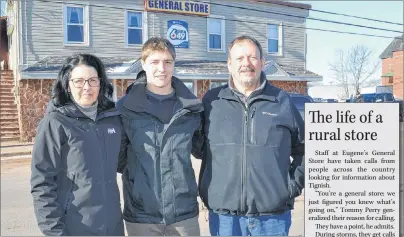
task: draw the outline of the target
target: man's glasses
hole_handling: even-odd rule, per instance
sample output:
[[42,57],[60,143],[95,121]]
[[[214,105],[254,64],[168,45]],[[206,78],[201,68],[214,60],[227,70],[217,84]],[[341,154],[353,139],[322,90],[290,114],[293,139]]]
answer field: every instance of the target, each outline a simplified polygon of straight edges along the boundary
[[88,82],[89,86],[92,87],[98,87],[100,84],[100,78],[94,77],[86,80],[83,78],[78,78],[70,79],[72,82],[75,88],[80,88],[84,87],[85,83]]

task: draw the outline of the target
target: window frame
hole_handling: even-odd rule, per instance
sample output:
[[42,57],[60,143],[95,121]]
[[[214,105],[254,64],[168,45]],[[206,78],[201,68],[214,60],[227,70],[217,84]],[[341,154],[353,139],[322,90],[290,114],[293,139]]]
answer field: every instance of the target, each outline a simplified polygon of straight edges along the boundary
[[[63,4],[63,30],[64,34],[63,36],[64,46],[84,46],[88,47],[89,45],[89,40],[90,36],[89,29],[89,6],[88,4],[84,5],[80,4],[80,5],[76,4],[72,4],[68,3],[70,4]],[[83,38],[83,42],[69,41],[68,40],[68,25],[72,25],[67,23],[68,16],[67,18],[68,9],[69,7],[72,8],[83,8]],[[72,24],[75,25],[80,25],[78,24]]]
[[[218,87],[226,85],[228,82],[227,80],[210,80],[209,89],[213,89]],[[212,87],[212,83],[218,83],[221,85],[214,87]]]
[[[213,15],[209,15],[211,16],[207,17],[206,25],[207,35],[207,52],[213,52],[226,53],[226,49],[225,44],[226,40],[225,39],[226,32],[225,27],[225,17],[223,16]],[[221,43],[221,47],[220,49],[216,49],[210,48],[210,42],[209,35],[210,37],[209,28],[209,21],[212,20],[220,20],[221,22]]]
[[[266,42],[267,48],[266,53],[267,51],[267,55],[276,56],[283,56],[283,23],[275,22],[268,22],[266,28]],[[270,47],[269,44],[269,40],[272,38],[269,38],[269,25],[277,25],[278,27],[278,52],[269,52]]]
[[[127,48],[136,47],[140,47],[146,42],[147,38],[147,12],[142,10],[143,9],[129,9],[131,10],[126,9],[124,13],[124,27],[125,47]],[[128,27],[128,13],[140,13],[142,16],[142,28],[141,26],[142,34],[142,43],[140,44],[131,44],[129,43],[128,34],[129,29],[139,29],[139,27]]]
[[[197,96],[197,81],[195,80],[183,80],[184,84],[186,85],[188,83],[192,83],[192,90],[190,90],[193,94]],[[187,88],[189,89],[188,86]]]

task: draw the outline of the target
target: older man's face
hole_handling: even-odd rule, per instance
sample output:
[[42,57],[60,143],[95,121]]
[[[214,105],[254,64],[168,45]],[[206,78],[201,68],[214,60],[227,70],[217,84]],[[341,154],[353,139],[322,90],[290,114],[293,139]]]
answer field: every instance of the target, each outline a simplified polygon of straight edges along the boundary
[[259,80],[263,65],[264,65],[264,61],[261,57],[258,47],[253,43],[249,41],[242,41],[244,42],[237,43],[233,46],[230,52],[230,56],[228,62],[228,69],[234,80],[237,84],[242,85],[246,88],[249,88],[256,85]]

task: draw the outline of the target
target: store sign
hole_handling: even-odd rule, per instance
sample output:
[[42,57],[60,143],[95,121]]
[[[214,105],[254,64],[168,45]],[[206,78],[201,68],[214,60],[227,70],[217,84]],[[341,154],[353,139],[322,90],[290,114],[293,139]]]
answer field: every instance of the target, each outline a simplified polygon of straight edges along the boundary
[[187,22],[178,20],[170,20],[166,23],[168,23],[167,32],[167,39],[177,48],[189,48],[189,41],[188,24]]
[[145,0],[145,10],[148,11],[155,11],[166,12],[177,13],[188,14],[201,15],[206,16],[210,14],[210,4],[206,3],[187,1],[164,0]]

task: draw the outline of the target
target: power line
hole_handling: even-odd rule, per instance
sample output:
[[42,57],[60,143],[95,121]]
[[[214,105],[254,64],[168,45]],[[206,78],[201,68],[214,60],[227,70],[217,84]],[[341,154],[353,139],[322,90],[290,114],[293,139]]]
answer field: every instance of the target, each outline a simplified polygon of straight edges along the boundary
[[[284,27],[296,28],[299,29],[312,30],[325,32],[336,33],[344,34],[357,35],[372,37],[383,38],[394,39],[395,37],[384,36],[380,35],[367,34],[351,32],[332,30],[323,29],[317,28],[313,28],[298,26],[283,24],[281,25]],[[225,18],[225,19],[213,17],[203,16],[195,16],[197,17],[218,19],[228,21],[246,23],[251,23],[258,24],[267,25],[269,24],[265,22],[253,21],[248,21],[244,20],[232,19]],[[134,9],[128,8],[109,6],[97,5],[91,4],[91,6],[100,7],[105,7],[114,9],[125,10],[137,10],[139,9]],[[35,1],[48,2],[59,3],[63,3],[65,2],[46,0],[37,0]],[[19,32],[17,32],[20,36],[22,36],[23,40],[28,44],[28,43],[25,37]],[[75,3],[75,5],[80,5],[87,6],[86,4]],[[109,27],[110,26],[116,26],[116,24],[109,24]],[[108,25],[107,23],[103,25]],[[57,19],[60,20],[62,19]]]
[[[315,28],[303,27],[290,25],[282,24],[283,27],[299,28],[300,29],[314,30],[326,32],[338,33],[347,34],[358,35],[383,38],[388,38],[392,39],[396,37],[392,37],[377,35],[366,34],[351,32],[346,32],[342,31],[330,30]],[[226,19],[228,18],[222,20],[228,21],[239,22],[251,23],[267,25],[269,24],[265,22],[252,21],[249,21],[233,19]],[[203,17],[206,18],[221,19],[223,18],[207,17]]]
[[[359,33],[342,31],[323,29],[317,28],[313,28],[297,26],[292,25],[282,24],[282,26],[287,27],[297,28],[310,30],[314,30],[326,32],[337,33],[345,34],[358,35],[373,37],[383,38],[387,38],[392,39],[396,37],[393,37],[378,35]],[[106,5],[92,4],[91,2],[90,6],[99,7],[104,7],[114,9],[139,11],[139,9],[122,7],[110,6]],[[250,21],[242,20],[225,18],[223,20],[228,21],[238,22],[251,23],[261,24],[268,25],[268,22]],[[46,2],[59,3],[63,4],[64,2],[60,1],[46,0],[35,0],[41,2]],[[223,19],[209,16],[205,16],[195,15],[195,17],[208,18],[219,19]],[[73,3],[76,5],[88,6],[87,4],[79,3]],[[179,15],[186,15],[184,14],[176,13]],[[112,26],[117,26],[114,24],[109,24]]]
[[[226,4],[217,3],[209,2],[198,0],[193,0],[196,2],[205,3],[215,5],[222,6],[247,10],[255,11],[263,13],[267,13],[292,17],[306,19],[320,21],[337,24],[352,26],[371,29],[376,30],[391,32],[398,33],[402,34],[404,32],[393,30],[380,28],[361,25],[343,22],[328,20],[317,18],[293,15],[291,14],[281,13],[270,11],[259,10],[257,9],[238,6],[234,6]],[[123,8],[110,6],[91,4],[89,5],[95,6],[106,7],[118,9],[125,9],[127,8]],[[38,0],[36,1],[49,2],[55,2],[64,3],[60,1],[42,0]],[[86,4],[82,4],[80,5],[84,5]]]
[[263,13],[267,13],[285,16],[300,18],[311,20],[319,21],[336,24],[359,27],[364,28],[376,30],[392,32],[397,33],[402,33],[404,32],[374,27],[367,26],[356,24],[349,23],[323,19],[310,17],[300,16],[284,13],[279,13],[271,11],[264,10],[260,10],[252,8],[237,6],[233,6],[231,5],[218,3],[208,2],[197,0],[193,0],[196,2],[204,3],[208,3],[212,5],[222,6],[240,9],[245,10],[249,10]]
[[[323,13],[342,16],[355,18],[360,19],[377,22],[398,25],[402,26],[404,24],[389,21],[385,21],[377,19],[363,17],[352,15],[339,13],[322,10],[316,9],[312,9],[311,7],[310,11],[318,12]],[[283,4],[274,2],[272,2],[269,4],[279,5],[294,8],[307,10],[307,9],[303,7],[293,6]],[[262,3],[267,3],[269,2],[264,2],[259,0],[255,0]]]

